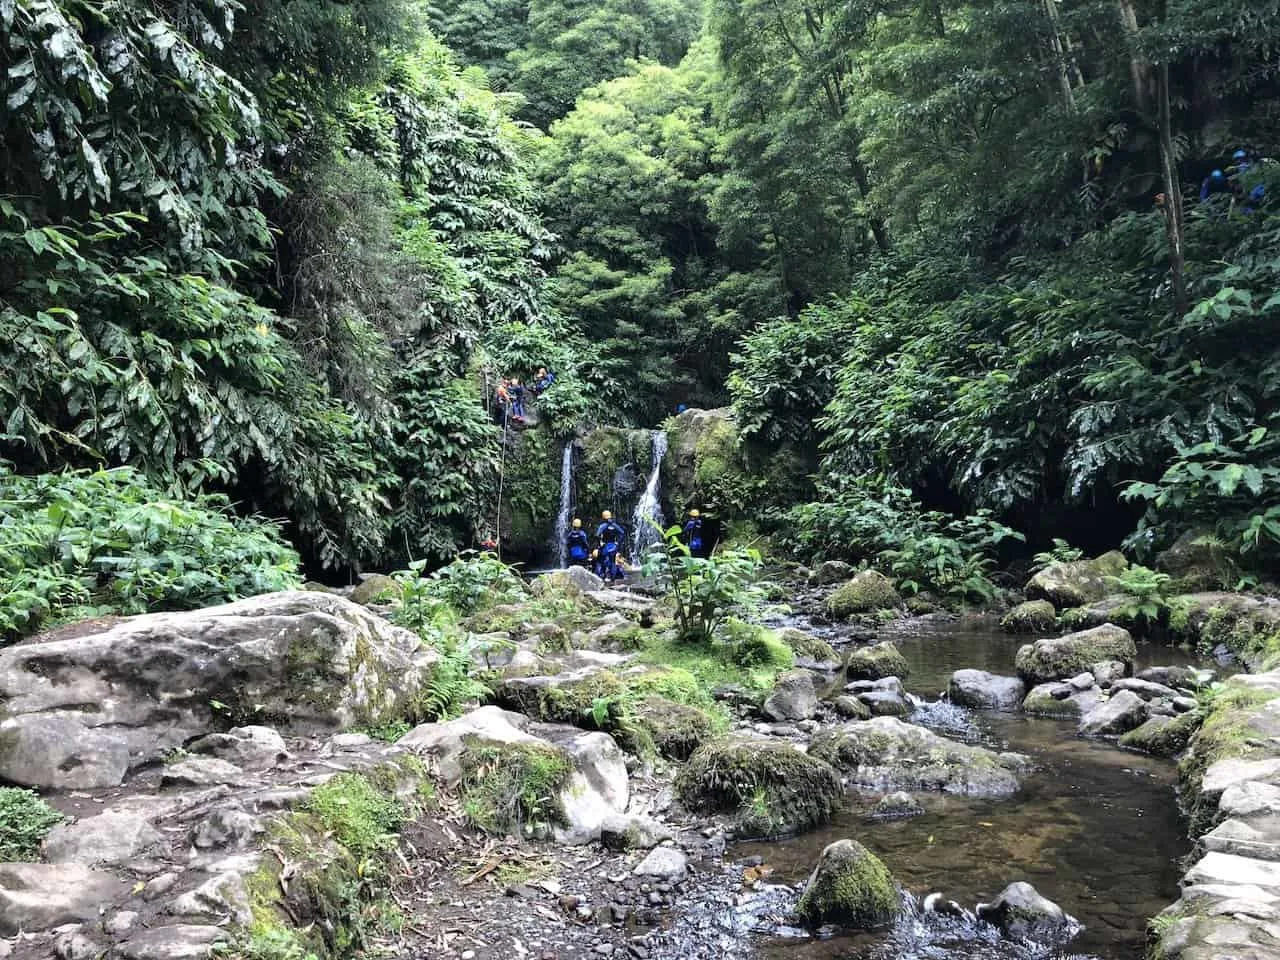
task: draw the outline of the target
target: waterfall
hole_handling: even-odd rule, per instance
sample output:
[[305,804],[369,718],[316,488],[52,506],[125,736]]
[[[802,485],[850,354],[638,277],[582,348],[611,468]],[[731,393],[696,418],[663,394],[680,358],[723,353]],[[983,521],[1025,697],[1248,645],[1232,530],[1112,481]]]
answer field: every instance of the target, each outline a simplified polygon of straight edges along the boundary
[[645,489],[633,512],[632,523],[632,562],[640,563],[645,551],[660,540],[661,536],[653,524],[660,528],[664,527],[664,519],[661,507],[661,465],[667,449],[667,435],[661,431],[654,431],[652,435],[652,446],[651,469]]
[[573,443],[571,440],[565,444],[562,459],[561,476],[560,504],[555,529],[555,538],[558,563],[558,567],[563,568],[567,567],[567,537],[571,520],[572,500]]

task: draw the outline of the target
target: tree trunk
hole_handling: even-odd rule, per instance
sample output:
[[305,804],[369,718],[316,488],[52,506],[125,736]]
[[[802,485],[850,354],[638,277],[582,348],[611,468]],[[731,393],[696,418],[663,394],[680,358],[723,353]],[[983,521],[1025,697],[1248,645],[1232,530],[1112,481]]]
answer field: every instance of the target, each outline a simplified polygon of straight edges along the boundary
[[[1132,52],[1130,58],[1130,69],[1136,103],[1139,109],[1145,112],[1148,106],[1148,91],[1150,87],[1150,65],[1141,57],[1136,52]],[[1119,13],[1122,30],[1131,44],[1139,31],[1136,10],[1131,0],[1118,0]]]
[[1050,44],[1064,106],[1069,114],[1075,114],[1077,110],[1070,78],[1066,47],[1062,37],[1056,6],[1056,0],[1043,0],[1043,7],[1050,26]]
[[1170,76],[1169,63],[1161,63],[1157,72],[1158,125],[1161,163],[1165,189],[1165,210],[1175,317],[1183,317],[1187,308],[1187,296],[1185,278],[1185,228],[1182,192],[1173,141],[1170,96]]

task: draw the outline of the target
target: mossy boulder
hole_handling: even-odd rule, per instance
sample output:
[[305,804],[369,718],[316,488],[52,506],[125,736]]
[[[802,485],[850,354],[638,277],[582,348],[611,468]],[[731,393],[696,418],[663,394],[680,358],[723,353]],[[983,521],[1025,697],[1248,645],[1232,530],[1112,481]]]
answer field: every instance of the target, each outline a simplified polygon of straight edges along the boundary
[[1096,708],[1102,700],[1102,691],[1096,686],[1082,690],[1078,690],[1065,683],[1055,681],[1038,685],[1030,690],[1023,702],[1022,707],[1024,712],[1032,715],[1060,719],[1078,720]]
[[843,839],[830,844],[824,849],[796,907],[796,914],[810,927],[833,924],[852,929],[872,930],[891,923],[899,911],[899,894],[893,878],[883,863],[873,854],[855,840]]
[[1119,744],[1122,748],[1131,749],[1165,758],[1172,758],[1185,750],[1204,719],[1198,711],[1191,711],[1175,717],[1153,716],[1140,726],[1120,737]]
[[542,722],[563,723],[609,731],[619,728],[625,719],[625,686],[616,674],[599,668],[588,667],[549,676],[512,677],[505,680],[493,691],[497,705]]
[[840,657],[831,645],[826,641],[794,628],[786,628],[778,632],[778,638],[792,650],[797,662],[806,661],[811,664],[839,664]]
[[1218,590],[1231,584],[1234,562],[1226,546],[1208,529],[1193,529],[1185,532],[1167,549],[1158,554],[1155,559],[1156,568],[1174,578],[1175,589],[1189,592]]
[[[613,427],[599,427],[586,434],[580,441],[581,452],[574,478],[578,515],[587,524],[595,524],[604,509],[611,510],[624,524],[628,523],[634,507],[643,491],[647,474],[651,466],[652,436],[649,431],[631,430]],[[555,476],[548,482],[558,495],[559,462],[557,461]],[[555,516],[557,507],[552,507],[551,512],[544,517],[544,522]]]
[[536,578],[532,584],[532,592],[535,597],[547,597],[562,596],[574,598],[578,597],[583,593],[602,589],[604,585],[603,580],[584,567],[573,566],[566,569],[552,571]]
[[507,560],[541,561],[551,554],[551,530],[559,505],[562,444],[545,431],[534,428],[508,432],[506,442],[501,532],[503,555]]
[[852,577],[855,571],[849,563],[837,560],[828,560],[817,565],[809,574],[808,581],[811,585],[820,586],[831,585],[845,581]]
[[700,708],[674,701],[658,695],[650,695],[639,701],[630,710],[630,722],[643,730],[660,756],[679,761],[685,761],[702,745],[710,741],[717,732],[720,725],[715,718]]
[[878,717],[868,721],[851,723],[820,732],[811,742],[810,755],[835,767],[854,785],[881,791],[936,791],[980,798],[1007,798],[1018,790],[1017,772],[1025,766],[1024,758],[1011,754],[997,754],[984,748],[952,741],[921,727],[890,717]]
[[798,833],[827,822],[842,803],[843,789],[838,774],[829,764],[782,742],[741,738],[728,738],[703,745],[694,753],[676,779],[675,790],[682,803],[693,812],[733,814],[735,833],[741,837],[766,837]]
[[668,452],[663,464],[663,482],[667,497],[674,511],[681,512],[691,506],[703,506],[722,511],[730,501],[728,495],[745,487],[748,480],[748,473],[732,408],[687,410],[667,422]]
[[857,649],[850,654],[847,666],[847,675],[849,680],[877,680],[889,677],[905,678],[909,674],[910,669],[906,659],[896,645],[889,641],[884,641],[873,645]]
[[1017,605],[1001,619],[1000,626],[1005,632],[1022,634],[1029,633],[1048,633],[1056,628],[1057,611],[1049,600],[1030,600]]
[[837,620],[847,619],[857,614],[874,612],[878,610],[898,608],[901,600],[891,581],[883,575],[873,570],[863,570],[827,597],[824,605],[827,614]]
[[1109,578],[1119,577],[1129,567],[1126,558],[1116,550],[1093,559],[1053,563],[1034,575],[1026,585],[1027,598],[1048,600],[1060,609],[1081,606],[1101,599],[1113,590]]
[[1089,670],[1092,664],[1102,661],[1120,661],[1130,670],[1137,656],[1136,646],[1129,631],[1112,624],[1105,624],[1092,629],[1069,634],[1059,638],[1038,640],[1019,649],[1015,659],[1016,671],[1030,686],[1076,676]]
[[371,574],[366,576],[352,590],[350,597],[351,601],[366,606],[381,600],[391,600],[397,598],[400,592],[399,585],[392,577],[381,574]]
[[1168,601],[1170,609],[1170,630],[1176,634],[1208,650],[1222,644],[1233,653],[1254,673],[1265,672],[1280,666],[1280,599],[1223,592],[1177,595]]

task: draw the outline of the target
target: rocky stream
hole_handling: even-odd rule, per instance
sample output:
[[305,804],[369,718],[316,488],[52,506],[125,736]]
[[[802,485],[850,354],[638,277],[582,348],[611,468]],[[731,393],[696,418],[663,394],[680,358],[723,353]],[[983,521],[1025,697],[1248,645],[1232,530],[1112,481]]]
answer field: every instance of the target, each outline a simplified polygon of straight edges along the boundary
[[[1154,955],[1191,960],[1236,960],[1280,956],[1280,724],[1280,673],[1242,672],[1145,640],[1112,623],[1011,634],[990,617],[833,616],[842,576],[792,579],[792,608],[769,622],[795,659],[767,691],[722,684],[716,714],[680,701],[691,674],[643,652],[662,634],[662,598],[608,588],[583,571],[541,577],[522,601],[491,614],[470,655],[493,683],[495,703],[375,739],[388,722],[409,715],[443,668],[438,654],[370,608],[324,591],[273,594],[207,610],[76,624],[0,651],[0,781],[35,789],[65,817],[43,840],[38,861],[0,865],[0,957],[73,959],[198,960],[215,955],[267,960],[355,955],[502,960],[509,958],[1025,958],[1073,954],[1115,960]],[[1272,609],[1261,601],[1231,608],[1254,625]],[[546,812],[512,831],[505,807]],[[564,621],[540,620],[553,600]]]

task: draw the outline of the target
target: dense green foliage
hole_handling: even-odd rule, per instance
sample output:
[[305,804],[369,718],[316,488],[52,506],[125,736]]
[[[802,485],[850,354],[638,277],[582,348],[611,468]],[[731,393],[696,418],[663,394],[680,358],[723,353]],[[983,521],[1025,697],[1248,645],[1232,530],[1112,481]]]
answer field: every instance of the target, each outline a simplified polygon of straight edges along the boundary
[[47,833],[65,818],[47,804],[34,791],[13,787],[0,787],[0,861],[11,862],[34,860],[38,858],[41,843]]
[[148,610],[193,608],[298,585],[297,556],[282,540],[274,524],[235,517],[224,497],[207,495],[186,501],[150,484],[131,468],[30,477],[17,476],[0,466],[0,641],[30,632],[47,620],[57,621],[102,612],[142,613]]

